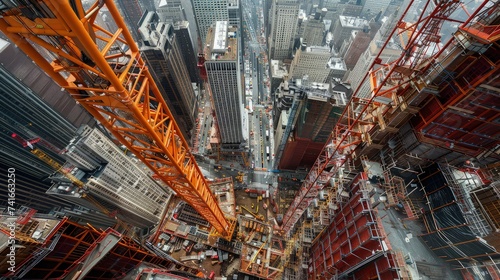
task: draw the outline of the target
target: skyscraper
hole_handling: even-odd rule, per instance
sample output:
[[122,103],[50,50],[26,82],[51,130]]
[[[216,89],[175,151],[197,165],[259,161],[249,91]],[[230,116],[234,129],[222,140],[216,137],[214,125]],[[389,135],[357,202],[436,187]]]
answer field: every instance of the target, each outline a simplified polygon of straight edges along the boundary
[[200,38],[201,42],[205,43],[207,38],[207,34],[210,27],[217,21],[229,21],[228,6],[228,0],[192,0],[192,4]]
[[330,52],[330,48],[328,47],[315,46],[307,47],[304,44],[301,49],[297,50],[296,54],[292,62],[290,70],[290,78],[295,79],[303,79],[307,74],[307,79],[309,82],[326,83],[330,72],[330,70],[327,64],[329,60],[332,55]]
[[325,29],[325,25],[323,21],[323,17],[327,11],[325,7],[321,12],[317,11],[314,16],[310,16],[308,20],[303,23],[305,25],[304,30],[302,37],[305,43],[309,46],[322,46],[324,42],[324,38],[326,30]]
[[[387,38],[390,32],[396,23],[391,16],[385,20],[381,28],[377,32],[367,48],[359,58],[356,64],[347,77],[346,81],[351,84],[354,89],[361,86],[356,96],[362,97],[366,97],[370,95],[370,86],[368,82],[361,83],[362,79],[377,56],[384,42]],[[389,43],[380,55],[384,62],[391,61],[400,55],[401,51],[399,46],[393,43]]]
[[117,2],[119,9],[120,9],[125,21],[129,27],[131,33],[136,41],[136,42],[140,39],[140,35],[138,31],[140,21],[144,11],[140,5],[138,0],[119,0],[115,2]]
[[[293,170],[300,167],[309,168],[314,162],[324,145],[337,121],[339,115],[342,111],[348,100],[351,91],[350,86],[336,81],[330,85],[319,83],[305,85],[303,80],[285,81],[277,91],[277,109],[275,112],[278,119],[276,129],[276,135],[280,144],[275,149],[277,156],[277,166],[281,169],[289,169]],[[295,128],[288,135],[286,126],[291,125]]]
[[277,0],[273,2],[271,13],[271,31],[269,43],[270,59],[277,60],[283,60],[291,57],[294,43],[298,20],[299,10],[299,2],[296,0]]
[[[23,142],[38,138],[38,142],[32,146],[50,155],[55,162],[61,163],[65,160],[58,154],[75,135],[76,126],[83,124],[94,126],[96,121],[76,103],[66,91],[61,91],[58,85],[38,67],[33,67],[32,61],[27,57],[13,44],[7,41],[0,39],[0,146],[0,167],[4,170],[14,168],[16,172],[16,204],[26,209],[31,208],[42,214],[48,214],[66,216],[74,221],[94,224],[98,226],[109,226],[115,223],[104,214],[92,212],[88,209],[67,200],[63,197],[47,195],[47,191],[51,185],[51,179],[47,177],[56,171],[30,152],[30,147],[23,146]],[[0,188],[0,208],[8,209],[9,204],[7,188]],[[3,186],[7,186],[8,180],[7,176],[3,176],[0,180]],[[18,207],[16,210],[23,211]]]
[[241,15],[242,11],[241,2],[240,0],[228,0],[228,15],[229,25],[241,27],[241,20],[242,16]]
[[[189,33],[192,47],[189,48],[193,49],[195,54],[199,53],[198,52],[198,33],[195,20],[192,6],[190,0],[160,0],[157,6],[156,11],[161,21],[170,23],[183,22],[180,26],[188,26],[190,35]],[[186,24],[191,23],[188,25]]]
[[191,131],[194,125],[197,112],[197,105],[196,98],[187,68],[184,59],[183,54],[172,24],[161,22],[155,12],[149,12],[144,18],[140,29],[143,45],[141,49],[143,56],[148,64],[156,83],[169,107],[170,111],[178,116],[176,120],[182,130],[185,137],[189,139],[191,136]]
[[182,46],[181,51],[190,79],[192,83],[200,84],[202,82],[197,65],[197,54],[194,47],[192,38],[191,28],[191,24],[187,21],[178,21],[173,23],[173,25],[176,41]]
[[209,29],[207,36],[205,52],[205,65],[213,101],[221,138],[221,148],[226,149],[235,150],[239,149],[243,140],[242,127],[242,117],[241,112],[243,107],[241,91],[242,87],[239,67],[238,40],[235,33],[236,29],[228,26],[228,21],[218,21],[214,28]]
[[287,68],[281,61],[277,60],[271,60],[270,63],[270,73],[271,75],[270,92],[273,99],[274,101],[274,94],[276,90],[284,79],[287,80],[288,73],[288,69]]
[[[140,168],[142,164],[138,164],[129,157],[101,132],[84,125],[78,131],[78,136],[68,145],[64,154],[73,165],[78,168],[77,172],[81,172],[85,185],[89,189],[90,194],[101,199],[115,209],[119,210],[122,218],[126,217],[127,222],[133,225],[146,227],[154,224],[159,221],[161,212],[168,201],[171,193],[168,188],[162,186],[151,178],[152,172],[144,167],[144,171]],[[72,193],[75,201],[81,196],[77,193],[73,193],[68,187],[67,191]]]
[[161,21],[174,21],[172,22],[188,20],[187,19],[184,8],[182,5],[181,0],[161,0],[158,4],[156,11]]
[[368,27],[368,21],[364,19],[360,18],[353,17],[347,16],[339,16],[339,18],[335,25],[333,32],[333,41],[335,49],[339,50],[344,42],[344,40],[348,39],[351,35],[352,31],[358,30],[360,31]]
[[368,32],[356,30],[351,32],[351,36],[345,41],[340,50],[340,54],[345,60],[346,65],[349,69],[353,68],[361,55],[367,48],[371,40],[369,30],[367,30]]
[[370,13],[373,15],[375,15],[380,12],[384,13],[389,5],[391,1],[392,0],[363,0],[361,2],[363,6],[362,14],[365,14]]

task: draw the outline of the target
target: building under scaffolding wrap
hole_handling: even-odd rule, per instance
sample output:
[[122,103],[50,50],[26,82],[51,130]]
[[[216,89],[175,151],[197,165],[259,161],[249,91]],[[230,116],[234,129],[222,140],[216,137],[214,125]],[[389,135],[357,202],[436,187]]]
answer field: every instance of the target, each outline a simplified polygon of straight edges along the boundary
[[[433,251],[447,261],[455,263],[460,266],[467,267],[474,263],[489,262],[499,258],[500,254],[490,245],[481,238],[491,233],[491,228],[480,211],[470,205],[470,198],[463,195],[464,192],[469,193],[470,190],[464,189],[471,184],[460,185],[457,180],[455,172],[446,166],[437,166],[433,165],[424,170],[424,177],[420,179],[422,183],[425,194],[425,198],[428,203],[428,208],[424,210],[423,219],[427,233],[421,235],[422,238]],[[473,183],[473,177],[466,180]],[[486,270],[486,266],[482,268],[476,268]]]
[[[483,275],[484,279],[498,279],[499,242],[496,232],[498,225],[498,167],[500,142],[498,138],[499,97],[500,51],[497,42],[500,37],[500,8],[495,1],[486,1],[461,25],[452,38],[440,49],[433,42],[439,39],[439,27],[459,6],[459,2],[438,2],[436,8],[413,25],[414,31],[408,40],[407,52],[393,62],[384,63],[376,57],[367,75],[371,86],[371,93],[366,97],[357,90],[326,145],[284,217],[283,231],[301,243],[305,232],[321,232],[312,243],[310,253],[305,249],[297,256],[304,261],[285,261],[285,279],[301,279],[305,274],[311,279],[414,279],[420,275],[449,279],[473,279],[473,275]],[[452,272],[445,272],[442,267],[450,267]],[[409,29],[399,22],[398,28]],[[322,194],[327,196],[323,200],[318,199]],[[307,268],[296,265],[307,263]]]

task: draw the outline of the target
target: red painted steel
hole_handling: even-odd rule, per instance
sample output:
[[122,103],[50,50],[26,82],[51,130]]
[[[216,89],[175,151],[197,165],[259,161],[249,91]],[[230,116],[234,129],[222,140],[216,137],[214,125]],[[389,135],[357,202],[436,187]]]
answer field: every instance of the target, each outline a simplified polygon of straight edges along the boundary
[[[55,226],[44,243],[37,245],[44,247],[49,245],[56,236],[61,235],[53,251],[51,252],[29,271],[24,277],[28,279],[51,279],[62,277],[69,266],[74,264],[78,264],[78,260],[84,257],[89,248],[96,245],[99,240],[103,235],[103,231],[88,227],[69,221],[65,218]],[[120,278],[143,262],[150,263],[166,269],[174,269],[186,271],[196,275],[200,270],[159,257],[127,237],[123,236],[122,238],[105,257],[100,260],[88,274],[86,279],[111,279]],[[18,266],[20,267],[30,258],[27,258]],[[3,276],[14,277],[16,273]]]
[[[311,169],[297,195],[283,218],[282,232],[288,234],[305,210],[330,178],[336,173],[353,154],[354,149],[362,142],[370,142],[369,137],[365,134],[374,128],[376,124],[365,120],[373,119],[373,114],[385,115],[392,106],[384,107],[374,101],[375,97],[386,96],[391,98],[395,94],[399,96],[404,95],[410,87],[408,83],[416,77],[407,73],[424,72],[431,66],[427,61],[432,60],[433,56],[441,53],[440,49],[434,50],[430,49],[438,46],[433,43],[439,40],[439,34],[441,25],[456,8],[460,6],[459,1],[442,1],[431,5],[431,1],[426,1],[424,9],[430,13],[422,12],[416,23],[408,27],[418,31],[411,33],[406,50],[399,58],[389,64],[377,65],[382,63],[380,55],[398,28],[394,28],[372,64],[360,84],[364,83],[370,74],[374,87],[371,98],[365,99],[357,98],[359,86],[353,94],[354,98],[350,100],[318,158]],[[380,79],[376,79],[374,74],[379,70],[383,70],[384,74]],[[400,22],[401,23],[413,1],[411,1],[406,9],[402,14]],[[400,23],[395,26],[402,26]],[[394,82],[398,86],[393,86]]]
[[353,194],[349,201],[338,213],[328,228],[324,231],[315,244],[313,244],[311,251],[313,256],[310,268],[311,273],[310,280],[317,276],[324,275],[333,268],[340,273],[358,264],[376,252],[383,249],[380,241],[383,236],[378,225],[379,221],[375,218],[376,212],[372,210],[368,200],[362,197],[358,182],[366,177],[362,172],[354,181],[353,186]]

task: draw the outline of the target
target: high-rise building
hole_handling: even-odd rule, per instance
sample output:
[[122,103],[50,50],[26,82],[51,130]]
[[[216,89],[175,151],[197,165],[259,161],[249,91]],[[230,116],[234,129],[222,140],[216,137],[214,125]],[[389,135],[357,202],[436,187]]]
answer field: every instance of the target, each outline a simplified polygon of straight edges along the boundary
[[178,21],[173,23],[174,32],[176,40],[181,47],[182,45],[181,51],[190,79],[192,83],[201,84],[201,79],[198,66],[197,68],[197,54],[192,43],[191,28],[190,29],[191,24],[187,21]]
[[[305,25],[304,30],[301,36],[306,44],[310,46],[322,46],[324,43],[324,39],[326,31],[325,29],[325,25],[322,18],[322,13],[317,12],[314,16],[310,16],[308,20],[303,23]],[[324,12],[326,15],[326,8]]]
[[201,41],[203,43],[207,42],[207,36],[210,27],[218,21],[229,21],[228,7],[229,5],[228,0],[191,0],[198,29],[198,33]]
[[[292,79],[302,79],[306,80],[310,82],[319,82],[323,83],[327,76],[326,71],[326,63],[331,56],[330,50],[328,47],[314,46],[308,46],[303,42],[301,46],[296,52],[293,60],[290,65],[289,77]],[[313,73],[309,72],[311,69]]]
[[198,44],[199,46],[198,37],[198,32],[196,27],[196,23],[194,15],[192,6],[190,0],[172,0],[174,1],[166,0],[159,0],[156,10],[161,22],[166,22],[171,23],[182,22],[181,26],[188,26],[191,43],[190,42],[191,47],[185,46],[190,49],[193,49],[195,54],[199,53],[198,52]]
[[306,47],[304,44],[301,49],[297,50],[294,58],[291,64],[290,73],[290,78],[295,79],[302,79],[306,80],[310,83],[329,83],[329,78],[334,77],[340,78],[344,76],[346,68],[342,58],[337,58],[333,57],[329,47],[325,46],[325,47],[316,46]]
[[[149,12],[144,18],[140,30],[142,41],[141,51],[162,94],[171,112],[177,116],[176,120],[184,135],[189,140],[191,136],[191,130],[193,129],[197,112],[197,104],[195,95],[188,70],[183,57],[189,57],[189,53],[183,54],[182,48],[176,35],[174,26],[169,23],[161,22],[155,12]],[[183,36],[184,43],[186,38]]]
[[362,30],[368,27],[368,21],[364,19],[360,18],[352,17],[348,16],[344,16],[340,15],[335,25],[333,32],[333,44],[336,50],[339,50],[344,42],[344,40],[348,39],[351,35],[352,31],[357,30]]
[[345,59],[345,62],[348,69],[353,69],[362,53],[366,50],[371,40],[369,33],[364,31],[354,30],[356,31],[352,31],[351,36],[346,40],[344,42],[340,50],[339,55]]
[[132,35],[138,43],[140,39],[140,35],[138,30],[140,25],[141,18],[143,15],[144,11],[140,4],[139,5],[139,0],[118,0],[116,2]]
[[[360,90],[358,91],[357,96],[366,97],[370,95],[370,86],[368,82],[361,83],[362,80],[372,63],[377,56],[380,50],[388,36],[390,31],[394,28],[395,22],[392,16],[385,19],[383,25],[377,32],[367,48],[360,57],[352,70],[345,79],[354,89],[361,86]],[[384,49],[380,56],[382,63],[391,61],[399,56],[401,52],[400,45],[390,42]]]
[[161,21],[173,21],[171,22],[183,21],[187,20],[187,18],[186,13],[181,0],[160,0],[156,9],[156,11]]
[[[46,75],[38,68],[33,67],[31,61],[13,45],[6,41],[0,39],[0,60],[3,64],[0,68],[0,83],[1,89],[0,107],[0,118],[1,130],[0,139],[2,146],[0,153],[1,161],[17,169],[25,170],[27,174],[37,178],[41,178],[54,171],[29,152],[29,148],[19,142],[35,138],[39,138],[50,144],[49,148],[42,148],[50,150],[58,161],[63,161],[57,154],[57,150],[61,150],[74,135],[76,123],[87,123],[94,126],[95,121],[74,102],[66,92],[61,92],[59,87]],[[63,117],[72,117],[72,123]],[[13,134],[20,138],[12,138]],[[55,149],[55,154],[51,149]]]
[[270,74],[271,78],[270,87],[270,92],[272,96],[272,97],[274,101],[274,93],[284,79],[287,80],[288,72],[287,67],[281,61],[277,60],[271,60],[270,63]]
[[239,65],[238,44],[238,40],[235,28],[229,27],[227,21],[217,21],[214,28],[210,28],[207,36],[205,52],[205,65],[217,121],[221,138],[221,147],[224,149],[240,149],[240,146],[243,141],[242,124],[242,108],[243,108],[241,79]]
[[272,17],[271,12],[272,14],[272,6],[273,0],[263,0],[263,6],[264,28],[266,38],[269,38],[271,30],[271,25]]
[[[331,85],[319,83],[311,84],[312,83],[303,84],[304,81],[295,80],[290,83],[284,82],[277,93],[278,123],[275,134],[279,144],[275,146],[275,152],[278,156],[277,160],[279,169],[283,169],[294,170],[298,168],[307,168],[311,167],[321,151],[332,130],[336,123],[340,113],[342,112],[350,96],[351,91],[350,86],[337,81],[334,81]],[[286,126],[292,124],[294,130],[287,134]]]
[[384,13],[391,2],[391,0],[363,0],[361,1],[363,8],[363,9],[361,13],[364,14],[371,13],[369,14],[375,15],[379,13],[380,12]]
[[335,57],[333,56],[328,60],[327,65],[327,69],[329,69],[329,74],[327,78],[326,79],[326,83],[330,83],[333,79],[342,79],[345,75],[347,71],[347,68],[344,59],[340,57]]
[[239,0],[228,0],[228,17],[229,25],[241,27],[242,13],[241,1]]
[[[15,198],[18,212],[29,208],[37,210],[41,214],[66,216],[77,222],[86,223],[91,223],[97,226],[110,226],[114,224],[113,220],[105,215],[69,201],[63,197],[46,194],[52,183],[48,176],[56,171],[29,151],[32,149],[25,144],[28,139],[37,141],[32,147],[41,150],[50,155],[55,162],[64,163],[64,159],[59,154],[74,136],[77,125],[86,124],[92,126],[96,124],[95,120],[75,102],[71,96],[65,91],[61,91],[58,85],[38,67],[33,67],[32,61],[13,44],[0,38],[0,110],[0,166],[2,170],[15,169],[16,181],[16,189]],[[7,208],[9,204],[7,188],[0,188],[0,208]],[[5,187],[9,183],[7,176],[3,176],[0,181]]]
[[[151,171],[135,160],[128,156],[101,132],[83,125],[78,131],[78,135],[66,148],[64,155],[72,165],[76,167],[72,172],[84,183],[90,194],[103,201],[108,206],[118,210],[118,215],[129,224],[142,227],[153,226],[160,218],[160,214],[171,195],[171,191],[166,187],[153,180]],[[74,192],[73,185],[64,190],[75,200],[80,198],[81,194]],[[58,183],[53,187],[54,191],[61,188],[62,183]]]
[[347,16],[357,17],[361,15],[363,7],[360,2],[362,2],[358,0],[356,1],[350,1],[344,5],[342,10],[341,13],[342,15]]
[[[302,38],[303,36],[305,27],[309,18],[305,12],[305,11],[301,9],[300,8],[297,22],[296,37],[298,38]],[[295,42],[294,45],[295,48],[297,43],[297,42]]]
[[299,2],[296,0],[277,0],[273,2],[271,12],[271,32],[269,42],[270,59],[277,60],[283,60],[291,57],[297,28],[299,11]]

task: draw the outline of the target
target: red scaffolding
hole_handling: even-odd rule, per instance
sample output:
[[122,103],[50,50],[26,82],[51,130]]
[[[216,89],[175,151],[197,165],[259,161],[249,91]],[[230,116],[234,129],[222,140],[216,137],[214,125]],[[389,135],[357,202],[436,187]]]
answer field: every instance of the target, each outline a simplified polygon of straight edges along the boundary
[[395,260],[395,256],[391,252],[391,246],[387,239],[381,222],[376,212],[371,206],[370,199],[367,191],[363,189],[364,172],[359,174],[352,186],[352,195],[348,203],[342,206],[332,222],[312,246],[312,261],[309,267],[309,279],[330,279],[329,275],[335,273],[340,276],[354,275],[356,279],[386,279],[398,279],[398,265]]
[[[63,219],[52,229],[44,242],[36,244],[37,250],[30,249],[31,254],[21,261],[17,267],[28,269],[19,269],[12,273],[2,276],[9,277],[19,277],[33,279],[61,279],[71,271],[78,272],[84,268],[86,273],[85,279],[114,279],[123,277],[141,263],[148,263],[154,267],[187,272],[193,275],[199,274],[199,270],[163,256],[156,254],[128,237],[121,236],[112,230],[105,231],[82,225]],[[117,236],[116,242],[103,242],[110,235]],[[15,238],[21,238],[25,235],[19,231]],[[102,249],[106,247],[106,254],[99,255]],[[48,252],[40,254],[44,250]],[[79,266],[83,264],[83,268]]]
[[[311,202],[328,181],[344,164],[347,160],[357,158],[355,149],[364,143],[364,148],[371,146],[376,149],[381,147],[386,136],[397,131],[398,126],[402,125],[414,111],[409,101],[414,99],[421,89],[422,84],[418,76],[428,70],[433,60],[442,50],[438,45],[441,24],[460,6],[459,1],[441,1],[436,4],[432,1],[426,1],[425,6],[417,21],[411,25],[405,25],[403,20],[413,3],[411,0],[401,17],[383,45],[360,84],[369,80],[372,87],[371,98],[361,98],[358,93],[361,87],[358,87],[335,127],[328,141],[308,174],[295,199],[284,216],[282,230],[285,234],[289,233]],[[401,33],[411,29],[406,47],[399,58],[388,64],[382,64],[381,54],[397,32],[401,27],[405,27]],[[374,143],[375,138],[382,143]],[[381,102],[388,99],[390,102]],[[364,154],[368,152],[361,150]]]

